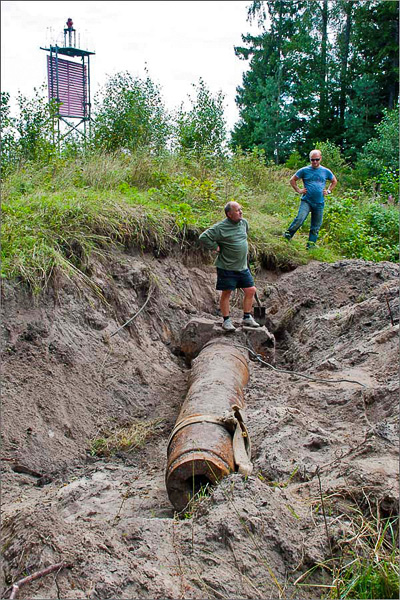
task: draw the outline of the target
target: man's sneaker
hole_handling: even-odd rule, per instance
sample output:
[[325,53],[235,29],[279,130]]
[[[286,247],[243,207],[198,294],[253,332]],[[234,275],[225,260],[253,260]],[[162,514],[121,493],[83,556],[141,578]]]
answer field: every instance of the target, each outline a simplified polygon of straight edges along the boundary
[[236,329],[231,319],[229,318],[222,323],[222,327],[225,331],[229,332],[233,332],[237,330]]
[[283,235],[284,238],[289,241],[293,238],[292,237],[289,231],[285,231]]
[[243,318],[242,322],[243,326],[254,328],[257,328],[261,326],[256,322],[252,316],[249,317],[245,318]]

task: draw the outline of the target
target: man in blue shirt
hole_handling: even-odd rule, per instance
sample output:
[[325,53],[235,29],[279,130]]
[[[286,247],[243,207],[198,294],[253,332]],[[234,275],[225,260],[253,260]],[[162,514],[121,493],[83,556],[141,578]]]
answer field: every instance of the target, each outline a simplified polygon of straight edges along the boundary
[[[307,248],[308,249],[315,246],[323,218],[324,200],[325,196],[331,193],[337,184],[337,179],[331,171],[321,165],[322,155],[320,151],[316,149],[310,152],[310,166],[304,167],[298,170],[290,179],[290,183],[295,192],[301,195],[301,200],[297,216],[292,222],[283,236],[289,241],[302,225],[311,211],[311,223]],[[302,179],[304,187],[300,190],[296,182],[300,179]],[[328,188],[325,187],[327,179],[330,183]]]

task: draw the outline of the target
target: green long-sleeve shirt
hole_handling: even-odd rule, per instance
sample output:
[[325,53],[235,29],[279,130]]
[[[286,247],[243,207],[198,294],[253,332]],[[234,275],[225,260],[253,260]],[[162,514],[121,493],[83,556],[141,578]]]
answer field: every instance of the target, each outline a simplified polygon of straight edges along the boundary
[[236,223],[225,217],[224,220],[214,225],[202,233],[199,237],[200,242],[209,250],[216,250],[218,246],[220,250],[215,263],[217,267],[228,270],[241,271],[247,268],[247,258],[248,250],[247,235],[249,227],[247,222],[244,218]]

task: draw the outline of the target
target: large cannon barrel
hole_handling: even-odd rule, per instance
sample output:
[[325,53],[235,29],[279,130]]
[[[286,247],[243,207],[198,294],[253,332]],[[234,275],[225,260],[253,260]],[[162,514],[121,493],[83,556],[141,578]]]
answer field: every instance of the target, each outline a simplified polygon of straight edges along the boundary
[[193,360],[188,392],[169,440],[166,476],[166,483],[169,499],[177,511],[183,510],[193,496],[207,483],[214,484],[234,470],[236,466],[233,445],[234,432],[237,428],[241,436],[246,437],[247,433],[241,417],[240,409],[244,407],[243,389],[249,379],[249,373],[247,359],[241,351],[228,343],[217,339],[206,344],[197,357]]

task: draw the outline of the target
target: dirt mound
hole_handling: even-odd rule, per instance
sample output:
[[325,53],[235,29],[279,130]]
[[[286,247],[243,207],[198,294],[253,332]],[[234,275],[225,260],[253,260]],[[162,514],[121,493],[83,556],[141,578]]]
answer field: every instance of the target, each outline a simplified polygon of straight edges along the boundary
[[[262,271],[256,278],[261,302],[267,306],[268,327],[276,339],[276,362],[273,369],[250,351],[250,381],[246,389],[248,425],[252,440],[254,470],[249,479],[235,473],[223,480],[210,496],[201,499],[185,518],[177,518],[168,499],[164,483],[167,441],[187,390],[188,365],[180,349],[181,332],[191,318],[218,318],[214,267],[183,263],[180,257],[161,258],[116,252],[91,266],[92,289],[78,290],[69,280],[61,280],[37,303],[19,286],[3,283],[3,402],[2,413],[3,521],[3,586],[61,560],[72,566],[22,587],[17,598],[92,598],[215,598],[316,597],[314,592],[293,585],[309,567],[328,558],[343,532],[333,505],[326,524],[320,509],[322,495],[362,507],[375,501],[384,515],[397,511],[398,270],[394,264],[344,260],[333,264],[313,263],[282,275]],[[91,444],[107,430],[143,420],[159,423],[144,447],[99,458],[90,452]],[[240,319],[240,293],[233,314]],[[315,573],[314,583],[323,577]]]

